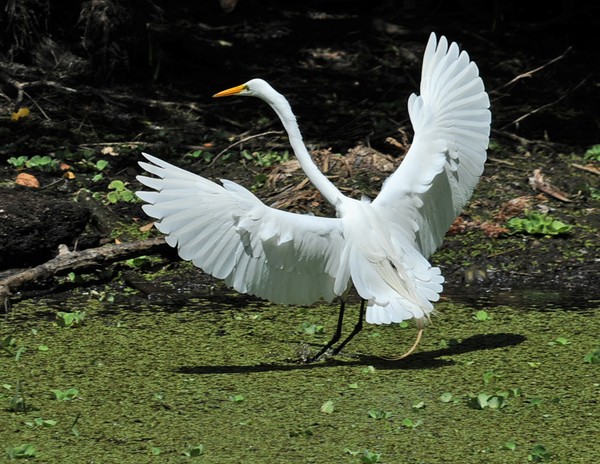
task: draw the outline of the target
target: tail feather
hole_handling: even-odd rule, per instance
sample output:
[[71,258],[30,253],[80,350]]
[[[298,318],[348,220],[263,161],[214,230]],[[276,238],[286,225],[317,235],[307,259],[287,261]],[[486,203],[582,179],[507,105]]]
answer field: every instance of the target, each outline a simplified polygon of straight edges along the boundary
[[373,262],[358,255],[351,260],[351,270],[353,282],[359,294],[368,301],[366,319],[367,323],[382,324],[396,323],[413,318],[420,319],[427,317],[433,310],[433,302],[438,301],[444,279],[439,268],[430,266],[427,260],[418,254],[405,253],[402,260],[395,260],[385,259]]

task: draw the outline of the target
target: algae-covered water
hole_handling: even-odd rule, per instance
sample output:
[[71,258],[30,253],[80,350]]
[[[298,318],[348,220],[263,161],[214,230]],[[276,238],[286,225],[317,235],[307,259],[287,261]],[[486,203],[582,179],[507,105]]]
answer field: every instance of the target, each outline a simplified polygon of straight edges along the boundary
[[[370,463],[600,463],[600,353],[598,305],[586,309],[509,307],[487,303],[485,310],[444,300],[437,305],[438,314],[426,331],[418,353],[403,361],[387,361],[378,357],[403,353],[414,341],[415,327],[367,326],[337,358],[310,365],[295,362],[308,350],[315,350],[326,341],[334,329],[338,310],[333,306],[281,307],[249,299],[237,306],[207,301],[189,300],[185,304],[145,303],[134,295],[118,297],[117,302],[99,301],[98,294],[80,295],[64,300],[23,300],[0,320],[0,337],[5,343],[0,355],[0,463],[30,451],[30,462],[63,463]],[[57,325],[57,311],[85,311],[84,324],[68,328]],[[356,309],[351,308],[346,329],[350,329]]]

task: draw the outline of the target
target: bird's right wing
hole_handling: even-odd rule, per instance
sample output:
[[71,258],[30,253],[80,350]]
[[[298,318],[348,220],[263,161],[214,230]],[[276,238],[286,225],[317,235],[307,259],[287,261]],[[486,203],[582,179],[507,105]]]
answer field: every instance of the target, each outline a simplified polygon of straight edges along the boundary
[[449,44],[444,36],[437,42],[435,35],[431,34],[424,56],[419,97],[413,93],[409,99],[408,108],[415,135],[411,146],[404,160],[395,172],[387,180],[372,204],[387,210],[389,219],[402,225],[412,221],[414,225],[412,234],[421,253],[427,258],[439,247],[447,230],[468,200],[483,171],[489,139],[491,116],[489,109],[489,99],[475,64],[464,51],[460,52],[456,43]]
[[349,276],[340,266],[340,255],[344,246],[340,219],[318,217],[291,213],[268,207],[249,191],[236,183],[222,180],[222,186],[145,153],[144,155],[150,163],[140,162],[140,166],[157,177],[137,176],[140,182],[155,191],[136,192],[137,196],[148,203],[142,207],[149,216],[157,219],[156,227],[165,234],[167,243],[178,249],[179,255],[242,293],[249,293],[278,303],[297,304],[310,304],[322,298],[329,301],[342,292],[334,292],[336,278],[342,291],[346,289]]

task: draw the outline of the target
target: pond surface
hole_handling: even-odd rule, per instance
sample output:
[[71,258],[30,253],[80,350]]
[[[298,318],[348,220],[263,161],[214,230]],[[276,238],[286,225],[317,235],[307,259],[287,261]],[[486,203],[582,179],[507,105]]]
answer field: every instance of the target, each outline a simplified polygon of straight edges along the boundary
[[[592,353],[600,348],[600,321],[597,301],[584,305],[540,305],[541,297],[517,300],[528,305],[507,305],[511,300],[460,303],[451,295],[437,305],[437,314],[426,330],[417,354],[395,363],[378,357],[403,353],[414,342],[415,327],[367,326],[337,358],[309,365],[296,362],[309,350],[316,350],[332,336],[337,316],[336,306],[283,307],[246,299],[235,304],[193,299],[185,302],[149,302],[134,295],[121,295],[112,303],[98,300],[98,295],[84,293],[64,300],[41,299],[20,301],[0,320],[0,337],[9,345],[0,355],[0,462],[19,445],[30,444],[36,449],[32,462],[65,463],[203,462],[210,463],[444,463],[524,463],[528,462],[585,463],[600,462],[600,365]],[[86,311],[82,326],[61,328],[56,321],[57,311]],[[53,390],[77,389],[64,399],[56,399]],[[350,331],[357,308],[348,310],[346,330]],[[324,326],[323,333],[305,333],[304,326]],[[202,444],[201,457],[185,456],[199,451]]]

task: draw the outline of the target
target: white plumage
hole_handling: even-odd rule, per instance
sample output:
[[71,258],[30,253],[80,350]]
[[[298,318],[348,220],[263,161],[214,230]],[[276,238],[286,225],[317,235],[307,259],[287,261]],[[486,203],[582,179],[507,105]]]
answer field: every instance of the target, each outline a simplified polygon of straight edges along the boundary
[[424,56],[420,95],[410,95],[408,109],[415,134],[412,145],[400,166],[385,182],[379,195],[370,203],[347,198],[320,172],[307,151],[288,102],[265,81],[256,79],[220,93],[215,96],[240,95],[256,96],[267,102],[277,113],[288,133],[293,150],[308,178],[336,209],[336,219],[295,214],[268,207],[247,189],[233,182],[222,180],[220,185],[146,154],[141,166],[156,177],[138,176],[139,182],[153,190],[136,193],[147,204],[142,207],[146,213],[157,220],[156,227],[165,234],[167,242],[178,249],[180,256],[225,282],[239,292],[252,294],[278,303],[307,304],[323,299],[329,301],[338,296],[343,297],[352,284],[367,303],[366,321],[371,323],[386,324],[414,318],[420,321],[431,313],[442,289],[443,278],[439,269],[430,265],[427,259],[440,245],[446,232],[469,198],[483,170],[490,129],[489,100],[475,64],[455,44],[431,34]]

